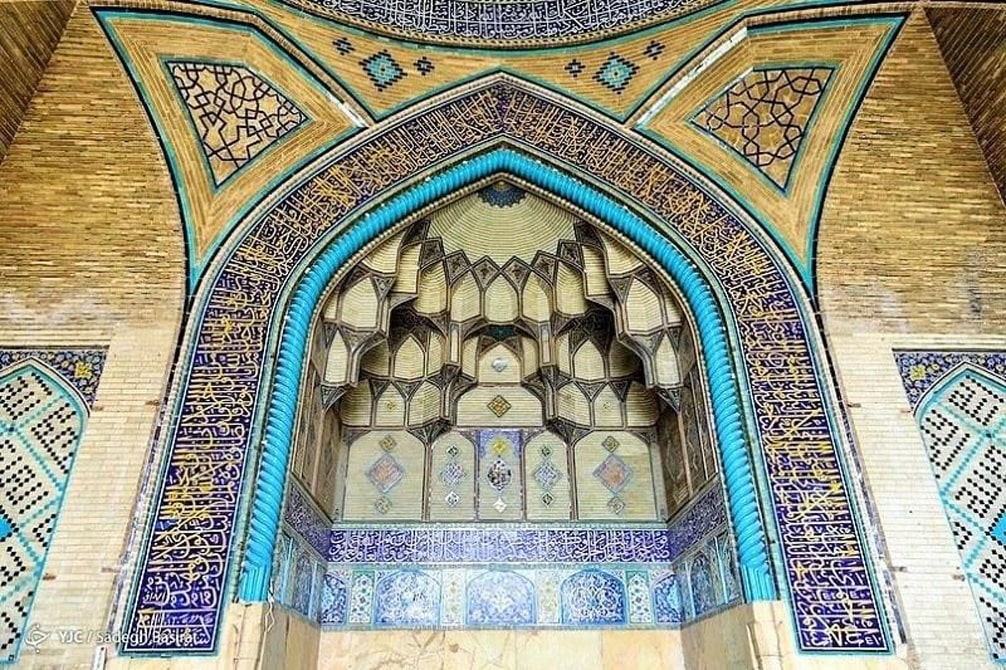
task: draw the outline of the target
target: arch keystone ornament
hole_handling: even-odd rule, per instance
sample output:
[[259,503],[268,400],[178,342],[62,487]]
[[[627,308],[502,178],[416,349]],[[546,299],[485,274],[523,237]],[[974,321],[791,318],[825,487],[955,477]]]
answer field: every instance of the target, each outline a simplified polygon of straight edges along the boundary
[[[673,163],[601,121],[506,78],[498,78],[392,122],[329,158],[233,238],[232,246],[201,287],[165,456],[165,462],[127,616],[127,653],[212,653],[218,642],[222,611],[235,581],[242,601],[265,601],[278,530],[303,362],[315,307],[337,271],[372,240],[413,213],[466,186],[496,174],[514,176],[579,208],[630,239],[672,277],[697,319],[745,598],[750,601],[777,599],[777,577],[789,599],[799,648],[806,651],[890,652],[886,619],[841,463],[841,436],[815,356],[815,324],[803,311],[799,290],[785,273],[781,254]],[[755,468],[765,469],[764,513],[756,489]],[[769,558],[768,532],[778,534],[779,555]],[[649,223],[626,205],[646,213]]]

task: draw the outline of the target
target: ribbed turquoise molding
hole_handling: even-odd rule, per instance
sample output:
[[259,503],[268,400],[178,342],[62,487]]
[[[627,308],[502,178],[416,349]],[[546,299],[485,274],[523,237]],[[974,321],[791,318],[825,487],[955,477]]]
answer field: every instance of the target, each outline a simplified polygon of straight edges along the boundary
[[619,231],[645,250],[677,282],[696,318],[705,358],[715,423],[745,596],[748,601],[777,599],[777,591],[768,560],[766,533],[759,510],[752,467],[742,420],[740,396],[731,361],[723,318],[708,284],[680,250],[632,212],[581,181],[509,149],[496,149],[439,173],[363,216],[353,227],[329,244],[309,267],[296,288],[284,320],[272,393],[267,411],[260,465],[255,485],[239,590],[241,600],[262,602],[267,596],[292,439],[300,381],[313,311],[337,270],[365,245],[414,212],[466,186],[497,173],[509,173],[571,202]]

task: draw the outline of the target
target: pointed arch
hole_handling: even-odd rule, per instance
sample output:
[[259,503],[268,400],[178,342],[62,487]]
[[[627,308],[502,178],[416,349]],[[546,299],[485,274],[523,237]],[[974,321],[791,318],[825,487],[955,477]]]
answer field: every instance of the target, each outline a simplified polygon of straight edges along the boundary
[[0,458],[3,471],[3,495],[0,499],[0,540],[5,554],[14,560],[5,563],[5,569],[0,581],[0,614],[5,622],[5,633],[12,633],[10,643],[0,644],[0,663],[16,662],[48,555],[48,551],[62,505],[66,488],[88,415],[88,404],[80,392],[59,373],[40,359],[32,357],[17,362],[0,371],[0,435],[3,439],[5,452]]
[[933,381],[933,385],[919,399],[916,416],[941,502],[961,560],[961,566],[970,588],[986,638],[990,656],[994,662],[1006,661],[1006,637],[1001,623],[1006,620],[1006,588],[995,568],[1006,551],[1006,442],[1006,379],[965,359]]
[[[746,598],[773,599],[777,592],[768,550],[767,529],[778,532],[780,576],[790,599],[799,648],[812,651],[890,651],[884,608],[843,469],[841,428],[833,415],[826,374],[816,362],[817,330],[777,249],[671,160],[591,116],[506,80],[490,82],[391,123],[334,157],[251,220],[205,285],[186,360],[154,515],[141,556],[128,624],[129,652],[205,652],[215,648],[237,532],[245,473],[254,473],[239,593],[243,599],[260,600],[266,591],[286,474],[288,451],[312,311],[333,274],[359,250],[394,223],[487,174],[509,173],[582,209],[629,238],[667,272],[681,288],[698,323]],[[184,544],[188,508],[206,510],[218,544],[201,548],[201,573],[172,566],[163,559]],[[828,556],[808,549],[806,518],[808,499],[828,509],[813,530],[834,549]],[[859,616],[836,627],[829,616],[842,617],[834,602],[855,602]],[[165,644],[161,630],[185,631],[192,641],[184,647]],[[759,505],[752,451],[763,469],[765,510]],[[164,603],[163,590],[185,593],[185,604]],[[793,458],[804,459],[809,469],[793,471]],[[195,487],[179,497],[182,480]],[[362,214],[374,201],[390,197],[386,202]],[[550,118],[548,125],[528,120]],[[209,429],[204,416],[216,418]]]

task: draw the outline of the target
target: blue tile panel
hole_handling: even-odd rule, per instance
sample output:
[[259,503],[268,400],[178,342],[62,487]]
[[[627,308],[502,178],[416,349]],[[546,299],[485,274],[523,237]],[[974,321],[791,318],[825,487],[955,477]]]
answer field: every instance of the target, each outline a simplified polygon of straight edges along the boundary
[[413,564],[451,564],[497,562],[556,562],[577,563],[596,562],[657,563],[673,561],[710,532],[726,523],[726,511],[721,489],[714,487],[707,490],[679,519],[672,528],[659,527],[589,526],[584,524],[565,527],[546,526],[482,525],[475,526],[432,524],[414,526],[334,528],[327,559],[334,563]]
[[67,484],[84,429],[88,410],[93,400],[105,358],[104,350],[0,349],[0,472],[2,476],[0,502],[0,663],[14,663],[20,655],[34,600],[58,518]]
[[419,4],[411,0],[283,0],[287,3],[341,19],[376,24],[393,30],[451,39],[499,42],[523,41],[576,36],[615,29],[630,24],[685,15],[724,0],[581,0],[574,3],[558,0],[429,0]]
[[[742,600],[736,558],[727,523],[722,489],[713,485],[680,514],[671,528],[588,525],[569,527],[487,524],[473,525],[429,524],[398,528],[376,527],[337,528],[332,531],[333,543],[325,564],[305,539],[321,521],[306,514],[285,517],[308,527],[305,532],[286,525],[279,541],[271,591],[273,599],[330,628],[495,628],[676,627],[694,618]],[[298,505],[303,504],[303,493],[293,490],[287,500]],[[312,583],[307,576],[323,568],[324,578]],[[353,549],[339,544],[346,536],[355,539]]]
[[[785,589],[790,601],[800,650],[886,652],[891,649],[881,597],[874,588],[867,548],[862,543],[839,454],[843,441],[832,422],[810,332],[815,322],[802,311],[802,299],[762,241],[730,210],[684,176],[674,164],[591,118],[509,82],[481,86],[381,129],[330,162],[237,236],[217,276],[208,278],[192,318],[198,325],[183,362],[176,410],[165,448],[166,461],[125,627],[130,641],[122,650],[157,654],[215,650],[233,555],[241,559],[240,597],[253,600],[265,598],[278,534],[292,420],[310,315],[336,268],[387,226],[492,170],[506,170],[552,191],[605,220],[635,241],[682,283],[700,316],[715,418],[746,597],[769,598],[776,594],[748,455],[753,452],[763,459]],[[452,162],[471,147],[504,139],[532,146],[542,160],[573,163],[607,189],[632,195],[669,225],[663,236],[585,183],[503,148],[471,159],[419,185],[346,232],[342,223],[376,198],[430,168]],[[695,274],[696,262],[715,283],[737,328],[747,403],[758,435],[745,437],[728,350],[709,288]],[[240,499],[251,498],[247,543],[240,554],[235,551]],[[243,474],[260,443],[264,446],[254,481],[245,492]],[[263,440],[252,444],[262,403],[268,402]],[[808,500],[828,512],[808,519]],[[196,530],[204,539],[196,554],[189,539]],[[274,379],[262,366],[266,360],[278,360]],[[299,286],[290,301],[281,300],[287,285]],[[188,594],[184,601],[164,600],[165,592]],[[690,265],[679,249],[697,250]],[[312,268],[298,285],[296,274],[303,267]],[[281,333],[278,354],[269,333]],[[259,398],[265,387],[275,390],[272,399]]]
[[1006,373],[1003,353],[935,352],[898,352],[896,358],[909,399],[913,403],[941,499],[961,558],[961,566],[971,588],[993,662],[1006,662]]
[[327,556],[331,540],[331,522],[318,509],[305,493],[296,484],[291,484],[288,489],[284,511],[284,521],[287,527],[291,528],[320,556]]
[[[610,564],[552,565],[417,566],[407,567],[329,565],[322,587],[321,604],[317,620],[325,629],[426,628],[674,628],[740,601],[740,591],[730,586],[737,583],[734,560],[723,560],[730,552],[725,528],[719,534],[710,538],[686,558],[672,564],[627,566]],[[718,551],[722,540],[724,552]]]
[[1000,378],[1006,378],[1006,353],[986,351],[955,351],[897,351],[894,355],[910,405],[915,410],[924,395],[938,383],[945,380],[947,373],[956,368],[967,365],[984,370]]

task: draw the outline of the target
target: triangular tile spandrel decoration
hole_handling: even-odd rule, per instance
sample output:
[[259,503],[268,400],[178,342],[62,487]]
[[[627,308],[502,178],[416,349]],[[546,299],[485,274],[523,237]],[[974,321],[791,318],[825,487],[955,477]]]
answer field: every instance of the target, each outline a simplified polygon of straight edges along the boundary
[[279,140],[303,124],[307,119],[306,115],[285,96],[256,73],[243,66],[196,62],[166,62],[175,86],[185,104],[217,186]]
[[716,59],[702,52],[644,104],[634,122],[639,130],[695,166],[730,193],[751,212],[791,262],[808,288],[813,289],[814,252],[818,221],[831,173],[855,114],[905,17],[891,14],[758,25],[747,30],[739,40],[721,45]]
[[147,109],[171,172],[183,216],[190,271],[189,286],[194,286],[213,252],[256,202],[277,183],[328,148],[355,131],[361,121],[348,110],[348,94],[324,74],[304,64],[252,25],[216,19],[211,21],[189,16],[111,9],[93,10]]
[[753,167],[770,179],[782,190],[786,191],[790,175],[813,115],[834,71],[829,67],[754,70],[737,80],[721,94],[707,103],[691,120],[699,128],[715,137],[744,157]]

